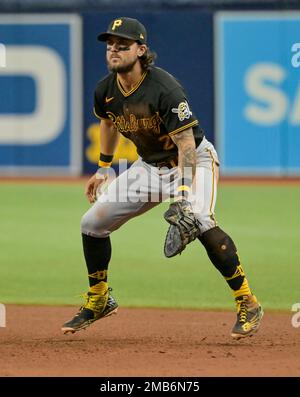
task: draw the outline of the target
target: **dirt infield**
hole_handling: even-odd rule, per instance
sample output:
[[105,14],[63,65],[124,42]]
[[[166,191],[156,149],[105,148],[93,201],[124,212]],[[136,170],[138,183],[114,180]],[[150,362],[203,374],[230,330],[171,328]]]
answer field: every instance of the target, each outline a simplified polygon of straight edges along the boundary
[[239,341],[232,341],[229,334],[236,315],[232,312],[211,312],[192,310],[120,309],[117,315],[98,321],[85,330],[72,335],[61,335],[60,325],[74,315],[76,309],[72,307],[24,306],[7,305],[7,328],[0,328],[0,376],[96,376],[100,377],[123,376],[242,376],[300,376],[300,328],[293,328],[291,324],[291,314],[282,314],[266,313],[260,331],[255,336]]

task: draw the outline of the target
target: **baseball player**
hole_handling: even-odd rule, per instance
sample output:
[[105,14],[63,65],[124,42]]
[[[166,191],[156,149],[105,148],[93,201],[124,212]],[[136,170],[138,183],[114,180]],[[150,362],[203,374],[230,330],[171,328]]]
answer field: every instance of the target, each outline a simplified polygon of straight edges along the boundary
[[[81,224],[83,249],[88,272],[89,286],[85,303],[74,317],[62,326],[63,333],[73,333],[87,327],[95,321],[117,312],[118,305],[112,295],[107,280],[111,251],[110,234],[130,219],[144,213],[170,197],[174,198],[164,216],[169,225],[164,248],[165,256],[170,257],[178,254],[193,240],[198,239],[204,247],[211,261],[225,279],[234,296],[237,308],[237,318],[230,335],[236,339],[250,336],[258,330],[263,313],[262,308],[250,289],[233,241],[216,223],[214,213],[217,191],[219,160],[213,145],[207,140],[191,107],[184,89],[174,77],[163,69],[154,66],[154,55],[147,46],[147,33],[145,27],[136,19],[121,17],[111,22],[106,32],[99,35],[97,39],[106,43],[106,58],[109,74],[96,84],[94,99],[94,111],[100,122],[101,153],[99,159],[99,168],[87,183],[85,193],[92,206],[83,216]],[[136,145],[139,158],[133,165],[110,183],[107,189],[97,199],[97,190],[107,179],[120,134],[124,135]]]

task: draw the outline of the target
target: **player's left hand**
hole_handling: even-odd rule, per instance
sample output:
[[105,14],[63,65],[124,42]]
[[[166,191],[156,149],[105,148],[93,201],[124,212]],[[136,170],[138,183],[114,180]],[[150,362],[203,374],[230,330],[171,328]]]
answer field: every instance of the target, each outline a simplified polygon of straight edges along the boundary
[[165,240],[164,251],[166,257],[172,257],[180,253],[185,249],[186,245],[195,239],[200,233],[200,228],[199,230],[200,222],[196,218],[193,212],[192,206],[187,200],[183,199],[184,200],[177,201],[171,204],[169,208],[164,215],[165,220],[170,224]]

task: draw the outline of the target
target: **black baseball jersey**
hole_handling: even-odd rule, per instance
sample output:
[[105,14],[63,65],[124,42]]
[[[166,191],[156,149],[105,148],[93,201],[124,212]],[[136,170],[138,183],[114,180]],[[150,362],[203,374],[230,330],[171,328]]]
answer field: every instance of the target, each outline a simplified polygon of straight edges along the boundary
[[110,74],[97,83],[94,100],[94,110],[97,117],[112,120],[117,130],[136,145],[138,153],[145,162],[151,163],[165,161],[175,157],[178,153],[177,147],[170,137],[192,126],[197,147],[205,134],[198,124],[198,120],[192,112],[183,88],[175,78],[163,69],[156,67],[151,67],[142,74],[140,81],[129,92],[125,92],[117,78],[116,72]]

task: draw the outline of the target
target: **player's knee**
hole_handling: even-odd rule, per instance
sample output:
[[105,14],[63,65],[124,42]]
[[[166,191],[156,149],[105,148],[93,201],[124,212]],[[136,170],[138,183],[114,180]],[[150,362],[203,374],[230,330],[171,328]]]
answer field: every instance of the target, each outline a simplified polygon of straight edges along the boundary
[[84,234],[89,235],[90,229],[90,216],[89,218],[88,213],[86,213],[82,216],[81,221],[81,225],[80,223],[81,228],[81,232]]
[[214,228],[215,228],[216,224],[216,222],[213,216],[207,215],[201,215],[196,218],[199,220],[200,224],[200,229],[201,235]]
[[89,209],[83,216],[81,220],[81,231],[83,234],[90,235],[92,236],[101,238],[102,237],[106,237],[110,234],[106,227],[105,226],[105,219],[93,215]]
[[205,248],[209,257],[215,266],[225,274],[226,273],[230,275],[239,263],[236,246],[230,236],[226,234],[223,230],[218,227],[214,227],[202,234],[199,239]]

